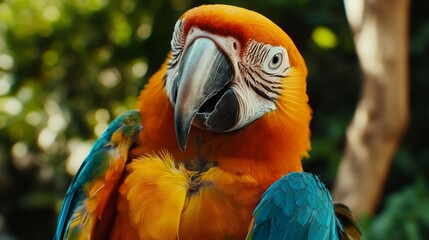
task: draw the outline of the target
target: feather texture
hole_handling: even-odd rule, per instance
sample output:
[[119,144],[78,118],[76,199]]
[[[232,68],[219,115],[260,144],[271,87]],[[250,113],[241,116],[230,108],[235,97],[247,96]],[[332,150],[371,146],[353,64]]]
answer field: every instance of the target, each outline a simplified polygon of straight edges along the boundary
[[[59,217],[57,229],[54,239],[88,239],[98,235],[96,228],[105,227],[104,221],[108,222],[107,216],[112,217],[106,208],[112,198],[122,176],[128,156],[128,151],[130,147],[134,142],[137,134],[141,129],[139,112],[135,111],[130,111],[121,115],[113,122],[109,126],[96,142],[74,178],[66,194]],[[106,232],[106,229],[102,229],[98,232]]]
[[148,155],[134,159],[127,167],[127,175],[119,190],[118,211],[112,233],[112,239],[122,238],[129,235],[135,236],[129,238],[152,239],[223,239],[227,237],[235,239],[243,239],[247,233],[247,227],[251,217],[250,210],[256,206],[258,197],[262,192],[255,180],[247,175],[237,175],[228,173],[217,167],[213,167],[206,171],[192,171],[185,168],[183,163],[176,163],[171,154],[163,152],[157,155]]
[[[330,194],[323,184],[316,175],[310,173],[294,172],[283,177],[277,181],[264,193],[260,202],[253,213],[254,221],[251,229],[246,239],[333,239],[344,239],[344,231],[342,223],[343,215],[353,225],[355,230],[353,234],[354,239],[360,239],[360,233],[354,222],[350,211],[343,205],[338,205],[334,213],[334,206]],[[337,217],[335,212],[339,212],[341,216]]]
[[347,240],[356,240],[361,239],[361,232],[356,222],[353,214],[349,208],[345,205],[340,203],[334,203],[334,210],[337,217],[343,228],[344,232],[344,239]]
[[181,213],[185,200],[186,195],[190,184],[190,180],[186,174],[186,169],[181,165],[176,168],[171,155],[163,154],[159,156],[149,155],[135,159],[127,168],[130,173],[126,179],[120,190],[121,194],[126,197],[127,203],[128,201],[130,222],[137,229],[141,239],[174,239],[178,234]]

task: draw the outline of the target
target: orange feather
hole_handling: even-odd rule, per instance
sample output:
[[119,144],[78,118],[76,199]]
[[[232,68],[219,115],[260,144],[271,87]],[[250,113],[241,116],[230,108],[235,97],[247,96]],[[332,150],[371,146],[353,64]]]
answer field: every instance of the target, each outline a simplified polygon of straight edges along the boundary
[[[118,213],[113,230],[113,237],[128,233],[130,237],[139,236],[143,239],[207,239],[244,238],[252,218],[251,214],[257,204],[262,193],[275,181],[289,172],[302,171],[301,158],[307,156],[310,148],[310,132],[309,127],[311,113],[306,92],[306,80],[307,70],[303,59],[290,38],[279,27],[263,16],[254,12],[240,8],[222,5],[206,5],[189,11],[182,16],[185,21],[185,34],[192,26],[221,35],[236,37],[241,43],[243,54],[246,50],[247,42],[252,40],[286,48],[289,55],[291,66],[288,76],[283,79],[281,96],[276,103],[277,110],[268,113],[241,130],[229,133],[211,133],[192,127],[189,136],[186,152],[181,152],[177,144],[174,127],[174,112],[165,90],[165,77],[168,59],[159,71],[153,75],[139,97],[139,106],[143,129],[138,136],[138,145],[130,154],[130,158],[134,159],[127,169],[127,175],[120,189]],[[198,173],[185,169],[184,164],[202,159],[218,164],[205,172]],[[199,188],[198,194],[189,193],[196,183]]]

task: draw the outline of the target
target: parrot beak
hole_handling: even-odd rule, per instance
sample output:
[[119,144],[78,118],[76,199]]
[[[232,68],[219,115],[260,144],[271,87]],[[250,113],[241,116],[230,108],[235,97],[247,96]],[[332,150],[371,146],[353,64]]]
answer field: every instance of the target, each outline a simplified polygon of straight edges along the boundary
[[[175,96],[174,100],[175,104],[174,114],[175,122],[176,137],[181,150],[185,152],[188,137],[192,124],[196,115],[202,116],[197,118],[203,119],[216,110],[217,104],[224,96],[230,90],[226,90],[226,86],[233,79],[234,73],[233,67],[229,59],[216,45],[211,39],[202,37],[193,41],[190,46],[186,49],[180,64],[179,74],[175,81],[174,88]],[[207,126],[206,122],[198,124]]]

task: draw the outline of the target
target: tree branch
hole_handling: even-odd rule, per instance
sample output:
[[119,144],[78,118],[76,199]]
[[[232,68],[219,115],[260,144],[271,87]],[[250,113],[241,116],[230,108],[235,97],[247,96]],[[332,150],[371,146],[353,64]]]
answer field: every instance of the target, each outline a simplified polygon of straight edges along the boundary
[[363,86],[361,98],[352,121],[347,130],[347,143],[334,188],[333,195],[334,200],[348,205],[358,217],[363,213],[373,213],[378,204],[390,164],[408,124],[409,119],[408,72],[408,34],[409,0],[344,0],[347,16],[354,35],[355,44],[363,75]]

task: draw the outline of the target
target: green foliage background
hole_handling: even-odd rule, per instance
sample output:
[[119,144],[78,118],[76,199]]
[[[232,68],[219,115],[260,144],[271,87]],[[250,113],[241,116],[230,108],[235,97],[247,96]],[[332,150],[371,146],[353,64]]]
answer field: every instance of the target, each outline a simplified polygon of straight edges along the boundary
[[[345,130],[352,117],[359,96],[360,72],[342,2],[338,0],[302,0],[228,1],[136,0],[0,0],[0,239],[47,239],[52,238],[62,198],[76,168],[76,159],[83,158],[79,153],[84,153],[108,123],[123,111],[134,107],[137,94],[148,78],[160,65],[169,49],[170,39],[175,21],[188,8],[206,3],[228,3],[258,11],[273,20],[291,36],[306,60],[309,69],[308,90],[314,111],[311,158],[304,163],[307,170],[317,173],[328,186],[332,186],[344,146]],[[410,77],[412,119],[409,130],[394,160],[377,214],[364,219],[361,224],[366,239],[422,239],[429,234],[429,206],[428,185],[429,159],[429,110],[427,97],[429,69],[429,23],[425,1],[412,1],[410,39]]]

